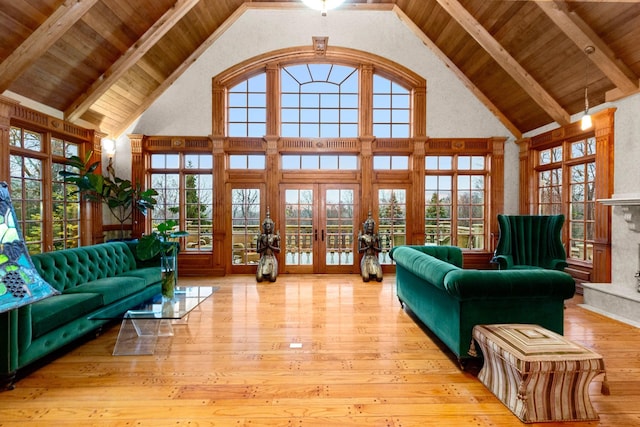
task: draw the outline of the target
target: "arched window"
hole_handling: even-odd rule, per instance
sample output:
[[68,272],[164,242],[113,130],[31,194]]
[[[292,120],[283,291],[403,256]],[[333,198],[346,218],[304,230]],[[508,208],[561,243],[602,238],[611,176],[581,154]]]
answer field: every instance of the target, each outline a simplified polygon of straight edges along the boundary
[[410,136],[410,118],[411,114],[410,95],[409,90],[394,82],[389,79],[378,75],[374,75],[373,82],[373,134],[380,138],[406,138]]
[[358,136],[358,74],[356,68],[330,64],[300,64],[281,68],[281,136],[286,137],[316,137],[329,138]]
[[245,80],[229,89],[228,100],[228,135],[234,137],[260,137],[266,134],[266,75],[263,73]]

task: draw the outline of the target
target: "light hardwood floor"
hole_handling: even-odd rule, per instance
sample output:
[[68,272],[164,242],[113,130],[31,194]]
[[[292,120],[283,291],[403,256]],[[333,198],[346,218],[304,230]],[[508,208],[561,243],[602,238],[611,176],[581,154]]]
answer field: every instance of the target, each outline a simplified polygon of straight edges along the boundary
[[[119,324],[21,379],[14,390],[0,393],[0,426],[231,426],[387,426],[391,427],[428,426],[519,426],[524,425],[478,381],[473,370],[461,371],[456,361],[398,305],[393,276],[387,276],[382,283],[363,283],[359,275],[280,275],[276,283],[256,283],[254,276],[230,276],[222,278],[181,278],[181,285],[217,285],[221,289],[201,305],[201,310],[192,313],[186,326],[177,326],[174,338],[163,338],[154,356],[111,356]],[[589,392],[600,417],[600,422],[547,423],[543,426],[640,426],[640,330],[578,307],[579,296],[567,302],[565,336],[604,355],[611,392],[609,396],[600,395],[600,382],[593,381]],[[290,343],[302,343],[301,349],[290,348]]]

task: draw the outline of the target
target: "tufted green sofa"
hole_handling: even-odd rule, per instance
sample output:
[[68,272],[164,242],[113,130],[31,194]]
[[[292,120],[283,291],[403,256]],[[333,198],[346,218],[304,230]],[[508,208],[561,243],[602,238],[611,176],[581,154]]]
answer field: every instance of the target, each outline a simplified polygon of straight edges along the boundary
[[32,255],[33,264],[44,279],[62,293],[0,315],[0,377],[5,388],[11,388],[17,371],[88,334],[97,332],[107,320],[89,320],[90,315],[101,313],[103,317],[116,316],[161,292],[161,273],[158,261],[153,266],[138,259],[135,250],[135,242],[111,242],[101,244]]
[[520,323],[538,324],[559,334],[563,334],[564,300],[572,297],[575,292],[575,282],[569,274],[554,270],[533,269],[529,270],[483,270],[463,269],[463,256],[460,248],[449,246],[399,246],[392,249],[391,256],[396,264],[396,279],[397,295],[402,306],[406,307],[450,349],[461,362],[470,357],[467,353],[470,347],[473,326],[479,324]]

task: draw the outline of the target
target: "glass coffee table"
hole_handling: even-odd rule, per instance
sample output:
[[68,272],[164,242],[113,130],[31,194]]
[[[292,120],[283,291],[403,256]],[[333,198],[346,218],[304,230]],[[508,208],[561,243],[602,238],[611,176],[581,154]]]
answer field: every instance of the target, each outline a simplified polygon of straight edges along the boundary
[[129,310],[123,315],[117,317],[109,316],[94,315],[89,319],[102,320],[114,320],[123,319],[112,355],[143,355],[154,354],[159,337],[173,336],[173,326],[187,323],[189,314],[214,293],[217,287],[205,286],[182,287],[178,286],[175,291],[175,297],[169,301],[163,299],[162,295],[158,294],[149,300]]

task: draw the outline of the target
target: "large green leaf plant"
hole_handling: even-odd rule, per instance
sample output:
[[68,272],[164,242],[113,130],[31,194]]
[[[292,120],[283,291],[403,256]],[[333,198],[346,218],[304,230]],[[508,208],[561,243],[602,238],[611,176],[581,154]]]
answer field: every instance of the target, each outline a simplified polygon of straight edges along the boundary
[[124,224],[131,219],[134,208],[146,216],[148,210],[153,208],[156,204],[157,191],[153,189],[143,189],[139,182],[134,184],[129,180],[116,177],[113,168],[107,167],[108,177],[96,172],[100,165],[100,161],[90,162],[92,153],[90,151],[84,159],[78,156],[69,156],[65,164],[72,169],[59,172],[65,182],[77,186],[76,193],[80,194],[84,200],[102,203],[107,206],[112,215],[120,223],[120,239],[124,238]]

